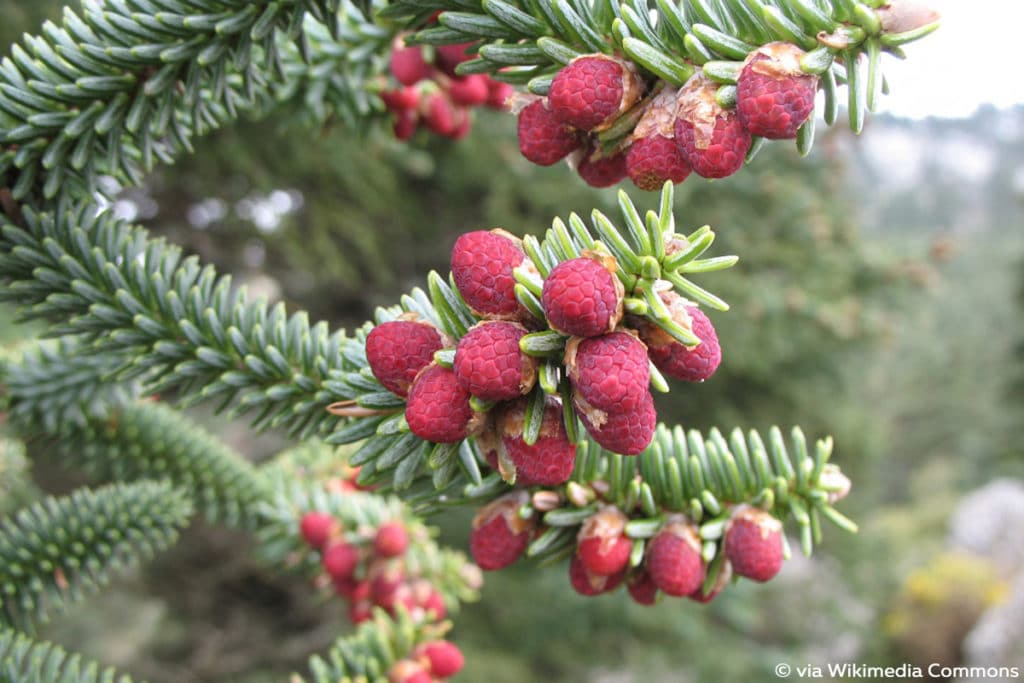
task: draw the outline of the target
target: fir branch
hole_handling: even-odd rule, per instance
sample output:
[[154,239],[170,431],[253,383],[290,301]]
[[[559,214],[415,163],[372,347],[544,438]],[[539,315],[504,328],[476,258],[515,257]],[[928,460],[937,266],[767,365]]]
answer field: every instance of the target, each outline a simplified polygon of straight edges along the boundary
[[251,106],[268,81],[282,78],[278,35],[294,39],[300,34],[306,12],[332,28],[340,0],[257,1],[231,5],[220,0],[161,0],[127,3],[116,0],[92,0],[83,4],[80,16],[67,8],[60,26],[47,22],[41,36],[27,36],[0,65],[0,179],[13,173],[8,182],[14,199],[25,200],[40,192],[45,198],[89,196],[95,189],[98,176],[105,173],[138,184],[141,173],[191,147],[191,139],[236,117],[239,110]]
[[[160,377],[150,391],[177,390],[188,400],[216,399],[222,408],[233,404],[235,413],[257,411],[256,426],[284,427],[301,438],[333,431],[340,421],[325,411],[333,402],[355,400],[368,409],[397,410],[403,403],[383,390],[367,369],[363,344],[367,327],[348,340],[342,332],[331,334],[324,323],[311,327],[304,313],[288,317],[281,305],[269,309],[263,302],[249,303],[243,291],[233,290],[230,277],[217,277],[213,267],[201,268],[195,258],[182,259],[181,250],[160,240],[149,240],[144,229],[129,226],[84,204],[43,214],[26,208],[22,227],[0,218],[0,280],[11,284],[0,298],[22,305],[25,317],[65,320],[50,332],[56,335],[83,335],[96,340],[97,350],[135,357],[120,377]],[[665,191],[660,214],[649,213],[645,224],[626,194],[619,194],[625,227],[621,232],[599,211],[593,215],[593,238],[577,216],[556,223],[535,253],[539,266],[548,266],[602,240],[618,255],[639,263],[642,252],[633,236],[654,232],[661,236],[674,232],[670,185]],[[418,289],[403,299],[403,309],[417,312],[458,339],[476,320],[458,294],[435,273],[430,279],[430,295]],[[725,303],[688,280],[685,273],[728,267],[736,260],[731,257],[718,264],[697,260],[715,238],[707,228],[694,233],[693,249],[655,267],[689,296],[724,309]],[[374,433],[365,423],[333,437],[338,444]],[[651,320],[677,336],[686,333],[652,311]],[[471,480],[478,480],[465,453],[459,461]],[[410,484],[419,469],[410,462],[402,471]],[[425,460],[429,455],[424,447],[408,451]],[[377,322],[398,313],[381,311]],[[646,312],[646,304],[638,300],[635,305]],[[628,280],[630,294],[638,281]],[[523,298],[534,296],[524,289]]]
[[8,514],[31,501],[39,497],[40,493],[31,478],[29,461],[26,456],[24,445],[21,441],[6,437],[0,432],[0,515]]
[[[127,482],[150,478],[164,478],[188,493],[197,508],[209,521],[247,528],[257,526],[256,506],[267,498],[268,492],[264,481],[243,458],[181,413],[163,404],[148,402],[127,405],[113,412],[105,419],[88,421],[84,426],[71,426],[45,434],[57,438],[52,443],[52,454],[59,457],[62,464],[80,467],[97,482]],[[34,433],[30,422],[22,427],[26,435]]]
[[67,497],[49,498],[21,511],[0,523],[0,621],[21,630],[27,630],[62,608],[65,603],[95,592],[108,582],[111,571],[131,566],[170,546],[191,517],[192,505],[185,494],[166,483],[140,482],[135,484],[107,486],[96,490],[79,490]]
[[[616,52],[628,58],[650,76],[680,87],[698,70],[720,83],[733,84],[746,58],[760,46],[776,41],[794,44],[808,52],[801,67],[808,73],[829,73],[823,82],[828,102],[826,120],[830,125],[835,119],[836,85],[849,82],[849,118],[854,131],[861,131],[865,109],[874,110],[883,82],[877,55],[885,51],[902,58],[902,45],[925,36],[939,26],[937,13],[925,11],[910,21],[896,18],[892,7],[900,4],[850,0],[797,0],[782,3],[763,0],[730,0],[716,3],[703,0],[658,0],[653,11],[649,2],[574,0],[549,3],[526,0],[438,0],[427,3],[411,0],[395,0],[381,15],[417,26],[422,24],[425,12],[443,10],[438,25],[422,29],[408,41],[426,44],[470,44],[468,52],[477,56],[457,67],[458,73],[488,73],[543,96],[559,69],[575,57],[586,54]],[[809,149],[809,140],[802,140],[801,149]],[[856,83],[868,83],[873,87],[861,88]]]
[[[520,303],[540,320],[546,319],[541,305],[542,281],[559,263],[592,251],[613,255],[618,265],[615,271],[625,290],[625,308],[634,317],[646,319],[685,345],[700,344],[693,331],[676,321],[661,299],[665,290],[674,288],[687,298],[721,310],[728,310],[728,303],[691,281],[690,276],[728,268],[737,262],[737,256],[702,258],[715,240],[715,233],[706,225],[686,235],[677,234],[673,205],[674,190],[671,183],[664,184],[659,212],[649,211],[643,218],[626,192],[617,194],[621,217],[618,225],[600,211],[593,211],[589,225],[574,212],[565,220],[556,218],[541,240],[529,235],[524,238],[523,247],[531,266],[516,269],[516,295]],[[467,484],[479,487],[484,460],[472,438],[458,445],[429,443],[412,434],[400,415],[405,401],[386,390],[375,378],[365,358],[365,338],[373,328],[368,325],[354,332],[343,349],[353,368],[333,373],[325,386],[357,408],[369,412],[326,437],[329,443],[342,444],[365,440],[352,457],[352,464],[362,467],[361,481],[379,483],[398,491],[413,487],[407,500],[428,506],[439,496],[458,502],[466,495],[458,492]],[[401,299],[400,305],[375,312],[378,325],[410,312],[431,323],[456,341],[481,319],[465,303],[451,281],[434,272],[428,276],[428,293],[417,289]],[[569,380],[558,359],[564,357],[568,336],[550,330],[525,337],[521,345],[526,354],[557,359],[548,367],[550,383],[538,382],[531,395],[542,402],[544,395],[570,391]],[[539,432],[542,411],[528,412],[524,433],[533,429]],[[652,364],[652,384],[658,391],[668,391],[663,378]],[[570,434],[580,433],[572,410],[565,426]],[[415,485],[429,479],[433,488]]]
[[291,434],[305,437],[330,430],[340,421],[326,412],[326,407],[341,398],[323,387],[331,371],[351,368],[341,353],[345,333],[331,333],[324,322],[311,327],[304,312],[287,317],[283,306],[249,301],[244,290],[234,290],[230,276],[218,277],[212,266],[202,267],[194,257],[184,258],[180,249],[105,214],[97,214],[92,205],[84,204],[74,208],[62,207],[49,214],[26,209],[24,228],[0,218],[0,280],[10,285],[0,292],[0,299],[21,303],[25,317],[65,320],[50,331],[56,335],[82,335],[95,341],[95,351],[132,359],[119,378],[160,376],[159,382],[146,388],[150,391],[177,390],[187,400],[216,399],[223,408],[235,401],[235,412],[257,412],[256,425],[287,428]]
[[[127,375],[161,374],[161,387],[179,389],[187,400],[218,397],[225,406],[233,400],[238,411],[260,407],[257,425],[283,425],[304,436],[328,432],[339,422],[325,411],[334,401],[353,401],[377,416],[355,419],[329,435],[330,443],[346,443],[371,437],[353,457],[353,464],[363,466],[362,481],[387,483],[397,489],[411,488],[406,499],[427,509],[443,498],[449,502],[487,499],[507,489],[501,481],[483,481],[484,460],[471,439],[460,445],[430,444],[409,433],[404,422],[387,414],[401,412],[404,402],[383,390],[368,368],[363,347],[370,325],[356,331],[353,337],[328,333],[325,324],[310,328],[304,316],[286,317],[283,308],[247,303],[244,294],[232,291],[229,278],[221,278],[159,241],[147,241],[144,231],[79,208],[45,215],[27,209],[23,229],[8,223],[1,232],[8,253],[0,257],[0,275],[12,283],[7,297],[28,305],[28,316],[68,319],[58,332],[93,335],[99,350],[136,355]],[[649,229],[654,243],[675,233],[668,185],[660,214],[651,213],[642,222],[626,196],[620,195],[626,227],[621,233],[606,217],[594,214],[594,233],[625,262],[640,260],[645,251],[638,246]],[[453,288],[435,273],[430,279],[430,294],[416,289],[397,308],[378,311],[378,322],[412,310],[457,339],[476,320]],[[572,215],[567,224],[557,220],[543,242],[527,242],[527,250],[542,272],[596,242],[578,217]],[[685,286],[685,273],[703,271],[713,259],[698,260],[714,238],[703,228],[684,240],[689,247],[647,266]],[[721,490],[694,491],[696,501],[720,497]],[[707,294],[690,282],[685,293]],[[758,490],[734,502],[762,495]],[[47,278],[35,278],[40,269],[47,270]],[[525,284],[520,297],[532,296]],[[640,301],[633,312],[645,314]],[[625,267],[623,277],[631,277],[632,268]]]
[[34,640],[27,635],[0,628],[0,679],[12,683],[24,682],[45,683],[132,683],[132,679],[124,674],[120,674],[111,667],[104,668],[76,653],[69,653],[58,645],[48,642]]
[[262,519],[257,533],[260,543],[260,554],[267,563],[288,567],[312,576],[320,572],[319,555],[309,550],[298,532],[302,517],[309,512],[327,512],[340,523],[347,541],[358,546],[372,542],[376,529],[386,522],[400,520],[409,534],[410,545],[404,556],[406,571],[409,577],[426,579],[441,592],[450,611],[456,610],[460,602],[476,601],[481,580],[479,572],[461,552],[439,547],[434,538],[437,530],[428,527],[398,498],[341,489],[339,478],[326,475],[328,466],[350,470],[338,449],[319,442],[309,442],[280,455],[262,469],[264,478],[275,485],[275,493],[259,508]]
[[418,644],[443,638],[451,623],[425,624],[413,621],[404,610],[399,610],[394,620],[378,609],[372,621],[362,624],[354,634],[338,640],[324,656],[316,655],[310,658],[309,666],[310,674],[308,678],[293,674],[292,683],[336,683],[340,681],[370,681],[375,683],[389,681],[388,674],[392,666],[401,659],[410,657]]
[[89,421],[107,417],[111,408],[130,402],[140,394],[139,382],[111,382],[106,380],[122,364],[117,355],[94,355],[76,338],[64,338],[53,342],[44,342],[27,345],[0,357],[0,410],[7,412],[11,420],[36,423],[51,435],[73,427],[83,428]]
[[[241,411],[259,407],[258,425],[282,425],[303,436],[326,432],[339,422],[325,411],[332,402],[353,400],[370,411],[400,412],[405,403],[382,388],[368,369],[363,346],[369,326],[357,331],[353,338],[328,334],[325,324],[311,328],[303,315],[286,318],[283,308],[247,303],[244,293],[232,291],[229,277],[217,278],[212,268],[201,269],[194,259],[182,260],[180,250],[146,238],[145,232],[82,207],[49,214],[26,210],[24,228],[7,223],[2,229],[0,276],[11,283],[7,297],[27,306],[27,316],[67,319],[54,333],[91,335],[102,352],[135,355],[127,376],[161,376],[157,390],[175,388],[188,400],[215,397]],[[666,186],[660,214],[650,213],[644,222],[625,193],[619,194],[625,228],[620,232],[607,217],[595,211],[592,235],[577,215],[555,223],[544,240],[525,244],[542,273],[601,240],[625,263],[641,263],[654,279],[663,275],[713,304],[719,300],[686,280],[684,274],[708,269],[699,258],[713,241],[714,233],[702,228],[688,238],[676,237],[670,185]],[[378,480],[388,473],[397,489],[406,487],[429,476],[436,489],[449,492],[468,483],[479,484],[482,459],[469,442],[461,447],[428,444],[408,432],[407,426],[388,420],[386,415],[358,420],[329,436],[333,443],[343,443],[376,435],[354,457],[367,480]],[[458,339],[476,320],[456,291],[435,274],[430,277],[430,295],[417,289],[403,299],[402,308],[379,311],[378,322],[398,315],[403,309],[416,312]],[[646,258],[654,243],[675,239],[689,246],[681,252]],[[623,265],[622,274],[630,294],[641,285],[636,268]],[[653,321],[682,336],[670,321],[650,312]],[[641,316],[646,303],[638,300],[631,308]],[[522,298],[534,296],[524,284]],[[715,266],[728,267],[734,259]]]
[[139,392],[138,382],[109,381],[109,376],[119,367],[119,355],[92,354],[74,339],[62,339],[56,344],[41,342],[24,348],[19,361],[0,361],[0,396],[12,427],[27,439],[43,436],[51,440],[53,453],[59,454],[62,463],[80,466],[99,483],[165,478],[190,493],[197,507],[209,520],[247,527],[254,524],[254,505],[268,496],[265,485],[252,467],[240,456],[179,412],[155,402],[131,403]]
[[[385,0],[360,3],[342,0],[334,31],[308,14],[303,23],[304,50],[292,43],[282,43],[280,49],[284,80],[271,91],[271,99],[264,109],[290,107],[310,123],[320,125],[339,122],[349,131],[365,130],[376,120],[385,118],[389,115],[377,93],[386,87],[390,48],[398,29],[377,25],[373,20],[373,12],[387,5]],[[368,5],[361,9],[357,4]]]
[[[569,484],[559,490],[562,505],[537,513],[550,529],[536,540],[529,554],[542,562],[560,559],[565,549],[575,547],[563,541],[575,538],[580,523],[593,512],[596,500],[612,503],[632,517],[626,534],[635,539],[647,538],[660,528],[668,514],[683,513],[700,526],[701,538],[714,544],[737,505],[752,504],[797,527],[804,555],[809,556],[821,537],[821,520],[827,519],[846,531],[855,532],[857,526],[834,509],[833,504],[847,495],[851,483],[830,460],[834,446],[830,437],[809,445],[800,427],[792,428],[788,445],[780,429],[773,426],[766,440],[755,430],[734,429],[727,437],[714,427],[707,433],[659,424],[653,444],[637,457],[626,457],[608,452],[588,438],[578,448],[575,470]],[[487,491],[501,479],[493,474],[479,491]],[[710,563],[717,548],[705,558]]]

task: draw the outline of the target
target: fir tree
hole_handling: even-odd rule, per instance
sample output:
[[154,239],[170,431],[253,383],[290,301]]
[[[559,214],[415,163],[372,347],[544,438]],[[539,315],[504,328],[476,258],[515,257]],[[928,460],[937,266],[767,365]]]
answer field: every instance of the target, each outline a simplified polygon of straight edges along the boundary
[[[641,581],[655,542],[672,534],[695,555],[701,578],[687,593],[709,600],[728,580],[728,554],[743,571],[726,539],[751,507],[769,524],[791,523],[807,555],[821,538],[824,519],[850,531],[856,526],[834,507],[850,487],[831,459],[831,438],[809,442],[799,428],[725,431],[660,424],[643,438],[609,446],[610,416],[583,399],[574,363],[577,345],[556,326],[545,289],[567,261],[606,269],[620,309],[649,346],[664,345],[680,353],[712,346],[683,304],[727,311],[727,302],[706,287],[707,274],[733,266],[736,256],[707,255],[717,233],[676,217],[672,183],[665,184],[657,209],[642,214],[624,191],[615,196],[614,211],[562,215],[544,235],[523,238],[523,266],[515,270],[515,304],[529,327],[518,345],[537,373],[514,434],[501,432],[493,461],[484,434],[426,435],[410,402],[381,380],[366,351],[369,334],[414,317],[455,341],[482,321],[452,277],[433,272],[395,306],[376,309],[373,321],[348,333],[255,299],[178,248],[96,208],[102,177],[137,186],[147,172],[192,150],[210,131],[281,108],[362,131],[389,118],[380,93],[388,83],[388,56],[401,45],[463,45],[452,77],[486,73],[544,97],[559,73],[580,56],[617,53],[652,95],[593,138],[597,156],[577,159],[579,165],[615,156],[660,91],[707,81],[722,112],[736,106],[738,79],[762,46],[782,42],[797,46],[799,75],[822,82],[827,124],[837,120],[839,85],[847,85],[849,122],[856,132],[884,86],[878,56],[935,29],[935,17],[894,12],[892,6],[869,2],[711,3],[502,2],[262,1],[236,6],[216,0],[97,0],[25,37],[0,65],[0,295],[58,339],[6,352],[0,367],[0,398],[13,437],[45,440],[104,487],[35,503],[10,517],[0,532],[4,622],[27,633],[54,608],[104,583],[110,570],[168,546],[195,510],[211,521],[254,530],[268,563],[316,575],[320,559],[337,592],[351,596],[355,621],[369,621],[310,666],[312,680],[408,680],[431,659],[423,652],[448,629],[442,618],[477,593],[479,575],[461,554],[440,549],[419,517],[452,505],[483,508],[476,530],[498,520],[517,536],[530,534],[520,551],[546,565],[574,556],[592,521],[613,507],[623,519],[617,537],[628,551],[616,580],[583,568],[581,592],[605,590],[632,568],[630,586]],[[271,465],[254,468],[176,410],[142,397],[171,395],[178,407],[204,401],[307,444],[312,451],[284,454]],[[4,631],[12,677],[32,672],[45,680],[94,680],[96,669],[47,645]],[[530,448],[555,428],[576,453],[570,479],[516,489],[515,439]],[[395,585],[375,614],[331,558],[350,547],[374,592],[394,578]],[[457,354],[445,343],[428,361],[438,376],[449,372]],[[476,397],[468,403],[477,422],[511,410]],[[390,525],[399,525],[407,539],[395,554],[380,537]],[[814,138],[814,117],[801,126],[795,142],[806,153]],[[670,382],[643,358],[654,391],[667,392]]]

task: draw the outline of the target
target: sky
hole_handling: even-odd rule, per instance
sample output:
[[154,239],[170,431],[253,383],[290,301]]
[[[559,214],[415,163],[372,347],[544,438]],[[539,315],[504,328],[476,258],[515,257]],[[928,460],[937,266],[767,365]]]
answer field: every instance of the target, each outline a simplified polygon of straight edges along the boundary
[[1006,108],[1024,102],[1024,78],[1019,71],[1020,33],[1016,27],[1024,25],[1024,3],[1019,0],[927,0],[927,4],[942,13],[942,24],[936,32],[904,47],[908,58],[902,62],[888,56],[882,63],[890,88],[890,94],[881,99],[879,110],[906,117],[921,118],[931,115],[943,117],[968,117],[985,102]]

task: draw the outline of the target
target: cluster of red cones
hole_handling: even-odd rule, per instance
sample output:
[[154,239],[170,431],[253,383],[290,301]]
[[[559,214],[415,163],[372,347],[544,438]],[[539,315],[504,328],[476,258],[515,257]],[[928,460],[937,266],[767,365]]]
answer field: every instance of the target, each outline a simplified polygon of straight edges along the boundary
[[427,48],[416,46],[406,46],[400,36],[392,48],[389,71],[399,86],[379,94],[393,116],[393,132],[399,140],[408,140],[421,126],[440,136],[458,140],[470,133],[472,123],[471,109],[483,106],[498,110],[506,110],[506,103],[513,91],[511,87],[484,74],[461,76],[456,74],[455,67],[470,57],[464,53],[469,44],[450,45]]
[[411,541],[403,522],[395,520],[382,523],[375,530],[357,529],[345,530],[339,520],[325,512],[308,512],[301,518],[299,532],[311,549],[319,552],[323,575],[339,596],[349,601],[349,615],[352,622],[358,624],[371,618],[374,607],[379,607],[390,613],[400,604],[416,619],[442,620],[447,613],[443,596],[428,580],[410,574],[404,557]]
[[440,683],[457,674],[464,667],[464,658],[457,646],[446,640],[436,640],[423,643],[415,648],[410,657],[399,660],[390,669],[388,673],[389,683]]
[[[619,58],[600,54],[581,56],[570,62],[554,77],[547,96],[532,101],[519,112],[518,134],[520,150],[529,161],[547,167],[569,156],[581,178],[594,187],[609,187],[629,177],[639,189],[658,191],[666,181],[681,183],[692,172],[707,178],[723,178],[741,169],[754,135],[769,139],[792,139],[812,112],[819,79],[800,70],[801,49],[788,43],[769,43],[750,54],[737,81],[735,107],[722,106],[717,97],[719,85],[699,71],[678,90],[660,82],[645,84],[632,64]],[[601,136],[627,114],[638,121],[629,135]]]
[[[737,506],[733,511],[715,553],[724,553],[719,571],[708,581],[708,567],[697,527],[682,514],[670,515],[655,535],[647,541],[642,554],[634,559],[634,550],[641,542],[627,537],[626,530],[629,517],[613,505],[606,505],[586,520],[578,531],[576,548],[569,565],[570,584],[578,594],[591,597],[611,592],[624,583],[632,600],[645,605],[653,605],[659,593],[674,597],[686,597],[704,604],[713,600],[729,582],[733,574],[760,582],[768,581],[780,571],[784,556],[781,522],[766,512],[746,505]],[[477,513],[470,538],[470,549],[475,561],[482,569],[491,571],[509,566],[521,557],[532,539],[544,530],[534,516],[524,517],[519,511],[530,500],[526,492],[516,491],[494,501]]]
[[[524,436],[527,399],[536,382],[539,361],[523,351],[521,342],[528,333],[550,329],[567,336],[563,368],[572,385],[572,408],[594,440],[610,452],[636,456],[651,443],[657,419],[650,387],[650,362],[667,376],[687,381],[702,381],[715,373],[722,356],[713,325],[698,308],[669,290],[661,294],[676,323],[694,332],[702,343],[688,348],[645,319],[624,315],[624,293],[613,256],[591,252],[558,264],[544,280],[541,302],[545,319],[537,319],[515,298],[515,268],[535,269],[516,238],[501,230],[465,233],[454,245],[451,261],[453,281],[469,308],[482,320],[458,340],[451,340],[428,322],[411,315],[376,326],[366,338],[366,354],[371,371],[385,388],[406,399],[405,418],[411,432],[428,441],[448,444],[475,435],[482,454],[508,480],[524,485],[557,486],[567,481],[573,470],[576,446],[568,438],[560,399],[548,396],[539,436],[529,444]],[[436,352],[454,347],[454,362],[449,366],[435,361]]]

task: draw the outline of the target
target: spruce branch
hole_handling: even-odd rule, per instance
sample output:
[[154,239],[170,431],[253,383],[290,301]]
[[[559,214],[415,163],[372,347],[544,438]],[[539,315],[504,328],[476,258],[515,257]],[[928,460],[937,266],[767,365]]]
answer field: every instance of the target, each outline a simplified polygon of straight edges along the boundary
[[16,200],[26,200],[39,193],[46,198],[87,196],[95,192],[96,180],[103,173],[138,184],[142,172],[192,147],[192,139],[236,117],[239,110],[252,106],[270,80],[283,78],[278,37],[294,40],[300,35],[306,12],[333,30],[340,0],[261,0],[239,4],[213,0],[165,0],[122,2],[115,0],[89,0],[78,14],[67,8],[61,24],[45,23],[41,36],[27,36],[0,65],[0,175]]
[[192,512],[191,502],[185,494],[166,483],[141,482],[133,484],[108,486],[94,490],[83,489],[63,498],[47,498],[0,522],[0,621],[15,628],[26,630],[62,608],[65,603],[95,592],[108,582],[111,572],[134,565],[169,547],[189,520]]
[[69,653],[58,645],[48,642],[35,640],[24,634],[0,628],[0,679],[11,682],[59,683],[132,683],[132,679],[110,667],[105,667],[76,653]]

